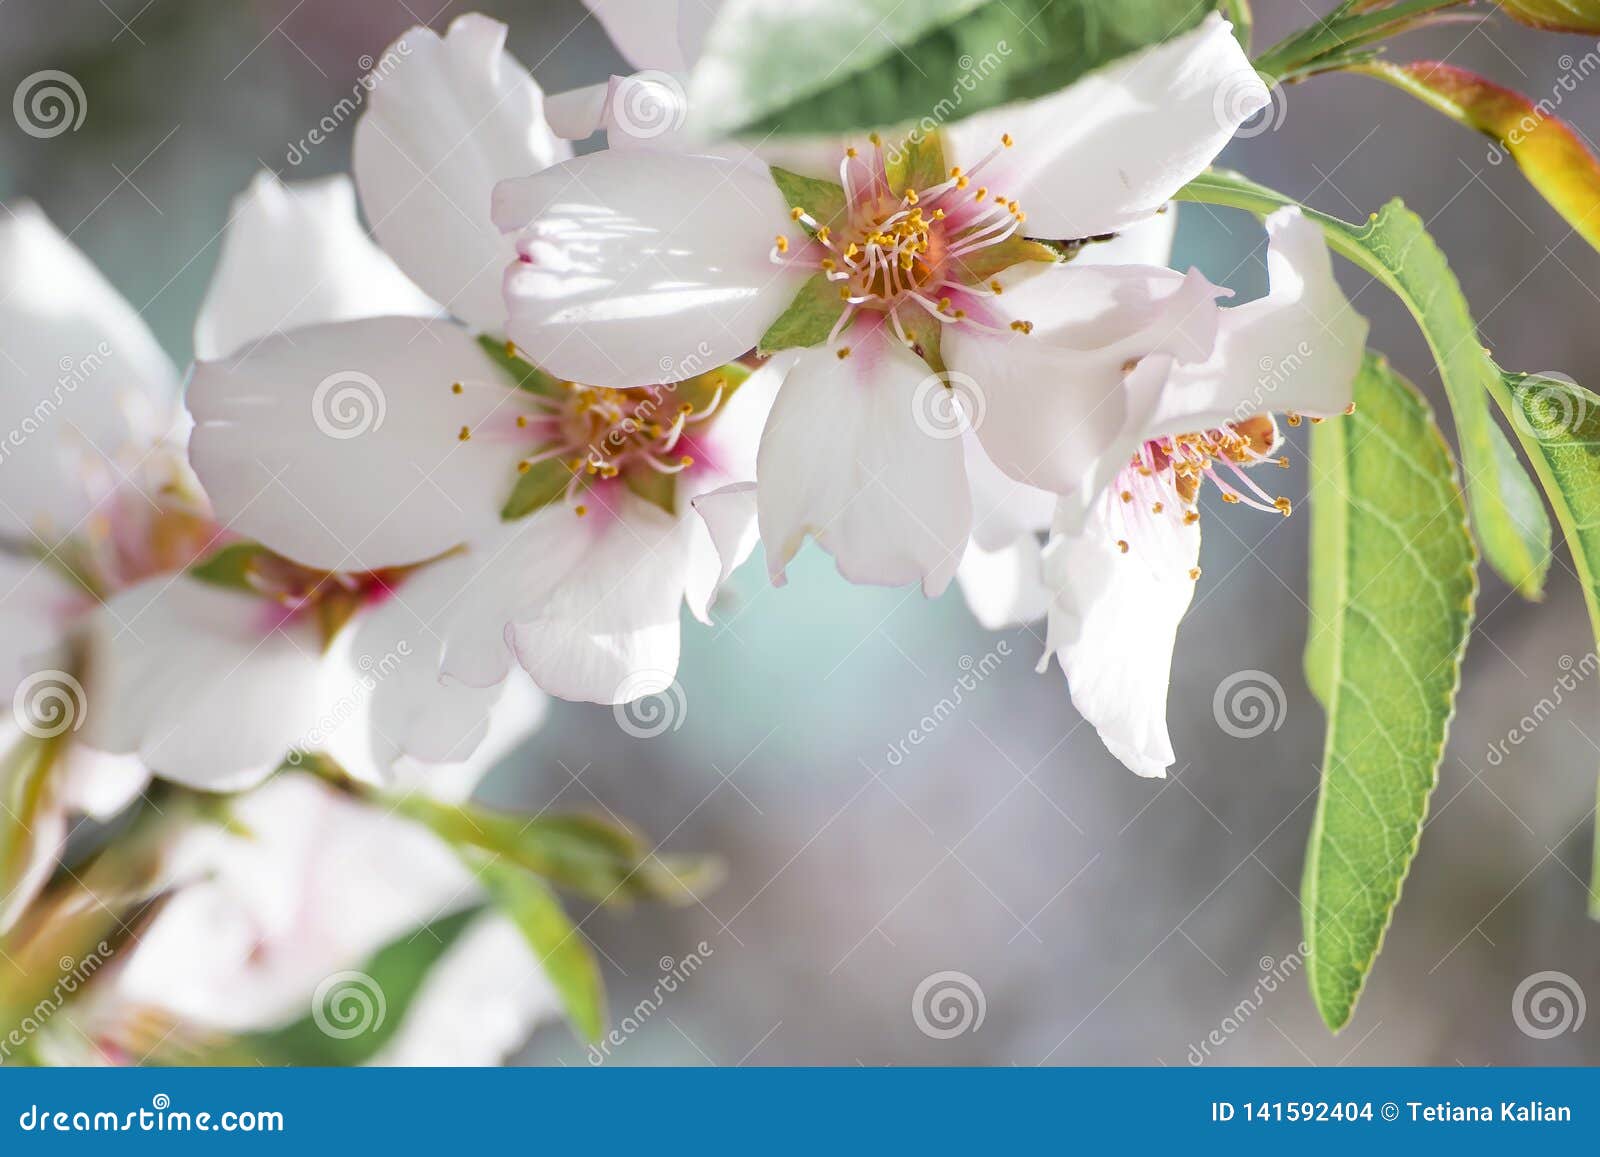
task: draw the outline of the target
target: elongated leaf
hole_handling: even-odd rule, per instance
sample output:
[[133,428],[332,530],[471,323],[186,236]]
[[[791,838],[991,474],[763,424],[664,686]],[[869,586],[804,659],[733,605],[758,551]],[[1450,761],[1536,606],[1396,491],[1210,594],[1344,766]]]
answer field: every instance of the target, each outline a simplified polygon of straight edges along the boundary
[[[1377,278],[1401,299],[1417,322],[1432,351],[1451,404],[1468,481],[1472,520],[1486,559],[1503,578],[1527,598],[1540,598],[1550,561],[1551,527],[1533,483],[1511,452],[1488,407],[1493,397],[1509,415],[1512,405],[1501,374],[1480,343],[1467,302],[1445,258],[1418,217],[1396,199],[1359,227],[1307,208],[1303,212],[1321,225],[1331,247]],[[1232,206],[1263,214],[1295,202],[1233,173],[1211,171],[1192,182],[1178,195],[1182,198]],[[1530,438],[1519,429],[1519,439],[1526,449]]]
[[709,35],[691,87],[691,105],[705,116],[712,133],[829,132],[893,125],[925,118],[938,125],[1008,102],[1056,91],[1103,64],[1192,28],[1206,15],[1207,5],[1187,0],[850,0],[727,0]]
[[1377,953],[1417,845],[1454,707],[1461,660],[1470,631],[1476,587],[1473,550],[1453,460],[1425,402],[1411,386],[1370,355],[1355,386],[1356,413],[1318,426],[1312,435],[1318,521],[1334,520],[1336,533],[1316,532],[1329,582],[1314,594],[1313,614],[1327,632],[1317,662],[1329,717],[1320,794],[1306,859],[1302,893],[1311,993],[1324,1019],[1335,1031],[1347,1023]]
[[1488,136],[1511,156],[1530,183],[1572,227],[1593,246],[1600,247],[1600,162],[1565,122],[1518,93],[1495,84],[1471,72],[1441,62],[1423,61],[1400,65],[1376,62],[1352,69],[1389,82],[1457,121]]
[[604,991],[598,965],[585,939],[569,920],[555,895],[533,874],[513,864],[470,856],[467,860],[474,865],[497,907],[516,924],[538,957],[565,1008],[569,1022],[580,1037],[593,1042],[603,1034],[606,1019]]
[[600,902],[621,906],[633,900],[665,901],[676,904],[692,903],[697,895],[716,885],[722,872],[717,860],[702,857],[654,856],[632,831],[603,819],[585,815],[544,815],[528,817],[494,811],[477,805],[448,805],[413,792],[387,801],[398,812],[425,825],[451,844],[496,854],[563,887],[570,888]]
[[1600,0],[1496,0],[1502,9],[1520,22],[1551,31],[1600,34]]

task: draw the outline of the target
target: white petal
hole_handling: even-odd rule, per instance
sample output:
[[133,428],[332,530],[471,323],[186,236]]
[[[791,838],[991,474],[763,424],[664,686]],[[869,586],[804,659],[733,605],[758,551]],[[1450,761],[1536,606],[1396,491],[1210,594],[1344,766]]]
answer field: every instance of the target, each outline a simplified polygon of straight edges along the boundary
[[377,1066],[489,1066],[502,1064],[542,1022],[559,1018],[563,1007],[527,940],[509,919],[491,914],[475,920],[430,971],[397,1032],[370,1063]]
[[[267,338],[234,359],[196,365],[188,396],[197,427],[191,439],[191,460],[225,525],[307,565],[330,570],[367,570],[419,562],[499,527],[499,510],[514,486],[516,463],[526,447],[516,438],[515,417],[524,399],[472,337],[451,322],[383,318],[313,327]],[[459,439],[463,426],[474,432],[469,441]]]
[[0,700],[8,701],[20,682],[27,676],[42,669],[60,666],[66,659],[57,652],[65,642],[71,622],[94,604],[88,595],[46,562],[0,552]]
[[153,920],[115,980],[119,997],[133,1005],[155,1005],[201,1026],[233,1031],[276,1027],[308,1015],[317,986],[335,971],[360,968],[380,947],[476,898],[470,874],[445,844],[423,828],[380,809],[361,805],[303,774],[281,775],[231,805],[248,836],[210,831],[197,832],[182,851],[196,881],[179,889]]
[[590,512],[583,518],[559,503],[506,526],[499,538],[477,544],[473,571],[434,625],[445,641],[444,675],[478,687],[504,679],[513,655],[546,692],[565,699],[610,703],[661,690],[674,680],[678,660],[680,604],[684,598],[693,525],[686,517],[673,518],[613,485],[606,490],[591,489],[585,500]]
[[419,286],[458,317],[486,332],[503,333],[505,313],[500,292],[502,275],[515,250],[489,220],[490,196],[496,181],[535,172],[571,154],[568,146],[555,137],[544,120],[542,91],[524,67],[504,49],[505,25],[471,13],[454,20],[443,40],[426,28],[412,28],[384,54],[375,73],[376,83],[355,133],[352,166],[366,216],[382,247]]
[[973,505],[964,470],[961,434],[931,418],[946,384],[898,342],[864,332],[857,322],[851,355],[841,359],[829,348],[806,350],[785,379],[762,439],[758,467],[760,527],[770,574],[781,583],[785,568],[809,534],[834,557],[840,573],[853,582],[893,585],[920,582],[928,596],[938,595],[954,575],[970,531]]
[[969,544],[957,572],[957,582],[973,615],[985,629],[996,630],[1028,623],[1045,616],[1050,597],[1042,579],[1040,542],[1034,535],[1028,534],[1015,539],[1008,545],[992,551],[982,549],[975,540]]
[[767,174],[722,158],[636,150],[610,151],[583,156],[531,177],[502,184],[495,193],[495,220],[505,229],[522,229],[518,242],[521,258],[505,275],[510,335],[534,363],[563,378],[616,387],[680,380],[734,360],[750,350],[793,299],[807,272],[775,264],[768,257],[778,233],[801,240],[784,198]]
[[88,634],[90,657],[82,741],[111,754],[136,754],[158,776],[204,790],[235,791],[251,786],[269,775],[304,734],[314,728],[325,697],[318,631],[311,621],[278,624],[275,603],[186,578],[149,580],[114,596],[91,617]]
[[0,537],[32,541],[35,534],[51,547],[76,530],[97,502],[172,424],[179,376],[135,310],[33,204],[24,202],[0,217],[0,365]]
[[1210,355],[1218,323],[1213,299],[1222,292],[1198,274],[1135,266],[1079,266],[1069,264],[1010,270],[999,277],[1005,291],[989,303],[1005,325],[1014,320],[1032,323],[1032,332],[989,335],[958,325],[947,326],[941,347],[951,372],[964,375],[979,399],[976,432],[991,460],[1009,477],[1058,494],[1095,494],[1104,482],[1102,456],[1129,453],[1114,442],[1130,421],[1125,366],[1155,354],[1200,361]]
[[1164,267],[1170,266],[1179,213],[1178,203],[1171,203],[1155,215],[1126,227],[1107,240],[1087,244],[1072,259],[1075,264],[1111,265],[1138,265]]
[[697,534],[688,580],[686,598],[691,611],[701,622],[710,623],[710,609],[720,589],[740,565],[749,558],[759,540],[757,517],[757,486],[753,481],[730,485],[694,498],[691,504],[704,523],[704,535]]
[[216,361],[268,335],[307,325],[385,315],[432,316],[440,308],[422,293],[366,235],[357,219],[353,187],[344,175],[298,184],[283,184],[270,172],[261,172],[233,202],[219,260],[195,326],[195,358]]
[[684,72],[692,68],[703,48],[706,34],[725,0],[584,0],[585,4],[601,23],[621,54],[636,68]]
[[1185,184],[1208,166],[1242,124],[1267,104],[1271,98],[1224,20],[1212,14],[1197,29],[1110,63],[1055,94],[985,111],[942,128],[949,162],[970,170],[1009,134],[1015,143],[980,174],[984,181],[1022,203],[1031,236],[1060,239],[1082,238],[1118,231],[1152,214]]
[[995,466],[975,433],[967,432],[962,438],[967,476],[972,490],[974,509],[972,535],[973,543],[985,551],[999,551],[1020,538],[1048,528],[1051,523],[1057,498],[1049,492],[1012,479]]
[[1164,394],[1147,436],[1188,433],[1265,412],[1293,412],[1314,416],[1342,414],[1352,401],[1354,379],[1361,365],[1369,326],[1337,286],[1322,231],[1294,206],[1276,212],[1267,219],[1269,292],[1265,297],[1223,311],[1215,351],[1204,364],[1177,367]]
[[54,771],[62,803],[70,811],[84,814],[102,822],[109,821],[142,794],[150,784],[150,771],[136,755],[112,755],[93,749],[82,743],[68,744]]
[[[1040,670],[1054,653],[1065,672],[1075,708],[1095,728],[1108,749],[1130,769],[1143,776],[1162,776],[1175,760],[1166,724],[1166,704],[1175,634],[1196,586],[1189,573],[1199,557],[1199,528],[1166,517],[1124,521],[1122,502],[1109,490],[1096,500],[1081,531],[1058,533],[1044,551],[1044,576],[1052,596],[1048,617],[1047,651]],[[1123,553],[1117,540],[1128,541],[1130,549]]]
[[[385,600],[365,610],[336,647],[343,667],[334,680],[340,689],[332,715],[340,724],[324,745],[354,776],[383,784],[409,783],[430,791],[437,771],[450,795],[462,794],[462,784],[474,783],[500,755],[534,729],[541,717],[540,697],[506,696],[507,684],[479,688],[441,680],[444,640],[434,626],[473,574],[477,565],[470,553],[460,553],[425,566],[403,580]],[[489,745],[490,732],[498,730],[495,745]]]

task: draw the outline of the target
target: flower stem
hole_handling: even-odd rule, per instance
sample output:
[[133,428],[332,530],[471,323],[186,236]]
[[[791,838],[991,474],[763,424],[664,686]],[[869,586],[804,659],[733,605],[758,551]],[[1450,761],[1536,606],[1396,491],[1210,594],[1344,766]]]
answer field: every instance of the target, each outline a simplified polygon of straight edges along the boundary
[[1291,35],[1261,54],[1254,62],[1256,69],[1283,83],[1295,81],[1325,69],[1336,61],[1345,63],[1353,50],[1366,48],[1385,38],[1414,28],[1435,12],[1473,2],[1469,0],[1397,0],[1376,8],[1372,0],[1347,0],[1318,23]]

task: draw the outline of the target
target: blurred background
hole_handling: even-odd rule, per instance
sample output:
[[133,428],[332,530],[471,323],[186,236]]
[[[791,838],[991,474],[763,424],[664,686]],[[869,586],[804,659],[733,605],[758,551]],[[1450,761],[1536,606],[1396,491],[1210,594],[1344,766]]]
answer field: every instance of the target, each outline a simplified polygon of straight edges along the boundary
[[[1318,776],[1323,720],[1301,677],[1308,523],[1211,504],[1196,604],[1179,635],[1169,719],[1179,762],[1169,781],[1141,780],[1119,766],[1072,710],[1060,673],[1034,674],[1043,632],[986,633],[973,624],[954,588],[943,599],[846,585],[814,546],[802,553],[784,590],[768,588],[759,560],[739,574],[712,630],[687,623],[678,726],[648,740],[625,734],[609,709],[558,704],[541,734],[494,773],[484,795],[508,807],[611,810],[672,850],[718,852],[729,880],[700,905],[677,910],[573,911],[601,956],[616,1023],[692,952],[704,963],[610,1053],[616,1064],[1571,1064],[1600,1059],[1600,1016],[1550,1040],[1525,1035],[1512,1013],[1515,988],[1534,972],[1559,970],[1600,999],[1600,929],[1585,915],[1600,746],[1600,688],[1586,682],[1509,755],[1489,753],[1592,647],[1578,585],[1561,551],[1544,606],[1523,603],[1486,571],[1457,717],[1419,856],[1356,1019],[1337,1039],[1320,1024],[1301,976],[1297,888]],[[549,92],[624,70],[577,0],[444,3],[439,0],[10,0],[0,8],[0,94],[41,68],[69,71],[87,93],[82,127],[49,140],[0,131],[0,199],[34,198],[140,309],[174,358],[183,361],[232,196],[263,166],[293,181],[346,169],[352,123],[309,147],[305,139],[403,29],[480,9],[511,23],[511,47]],[[1352,221],[1402,195],[1448,252],[1489,344],[1503,365],[1600,381],[1600,258],[1477,138],[1375,81],[1331,76],[1289,89],[1280,108],[1223,158],[1261,181]],[[1540,99],[1596,44],[1495,20],[1447,25],[1397,43],[1397,58],[1447,58]],[[1262,233],[1242,214],[1184,206],[1174,265],[1195,265],[1248,298],[1265,290]],[[1433,365],[1406,312],[1383,290],[1343,265],[1345,288],[1372,323],[1372,341],[1442,406]],[[1219,687],[1238,673],[1284,694],[1260,735],[1213,711]],[[564,1027],[547,1025],[520,1055],[530,1063],[590,1063]],[[1257,50],[1310,20],[1307,4],[1257,4]],[[951,1036],[920,1008],[952,982],[967,992],[975,1013]],[[1600,135],[1600,82],[1562,94],[1561,116]],[[1272,480],[1298,504],[1308,479],[1300,463]]]

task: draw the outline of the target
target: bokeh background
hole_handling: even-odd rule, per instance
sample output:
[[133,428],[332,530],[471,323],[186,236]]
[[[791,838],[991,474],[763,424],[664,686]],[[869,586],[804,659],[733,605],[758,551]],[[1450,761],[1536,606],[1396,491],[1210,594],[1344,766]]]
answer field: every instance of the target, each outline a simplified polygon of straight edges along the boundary
[[[1140,780],[1114,762],[1071,708],[1059,673],[1037,676],[1038,633],[980,631],[954,591],[932,602],[911,591],[852,588],[810,547],[777,591],[752,562],[720,606],[715,630],[687,624],[680,726],[650,740],[626,735],[609,709],[558,704],[541,735],[494,773],[486,797],[519,808],[605,809],[635,822],[669,851],[715,851],[728,862],[728,881],[696,907],[575,913],[602,958],[615,1020],[649,993],[663,970],[705,944],[704,965],[611,1054],[617,1064],[1389,1064],[1582,1063],[1600,1057],[1600,1015],[1550,1040],[1524,1034],[1511,1011],[1520,981],[1556,969],[1600,999],[1600,929],[1585,916],[1600,740],[1593,678],[1496,766],[1487,753],[1593,646],[1568,555],[1559,552],[1544,605],[1525,604],[1486,572],[1455,725],[1421,849],[1357,1017],[1337,1039],[1321,1026],[1299,973],[1297,883],[1317,785],[1323,718],[1301,680],[1308,523],[1213,505],[1207,516],[1199,597],[1179,636],[1170,714],[1179,767],[1167,782]],[[346,169],[352,124],[290,159],[386,44],[414,22],[441,27],[470,6],[437,0],[0,0],[0,94],[40,68],[65,69],[84,85],[88,113],[80,129],[46,141],[0,129],[0,199],[34,198],[140,309],[176,360],[190,357],[192,320],[216,258],[229,200],[263,166],[292,181]],[[1352,220],[1402,195],[1445,247],[1495,355],[1507,366],[1600,379],[1600,258],[1478,139],[1376,82],[1333,76],[1290,89],[1270,120],[1223,158],[1263,182]],[[1397,42],[1399,58],[1445,58],[1541,98],[1596,44],[1493,21],[1447,25]],[[591,82],[622,66],[576,0],[485,0],[475,6],[510,22],[512,47],[549,92]],[[1186,205],[1175,258],[1252,297],[1265,289],[1260,229],[1245,216]],[[1381,288],[1344,266],[1345,288],[1372,321],[1372,340],[1439,403],[1437,374],[1407,315]],[[982,993],[983,1021],[948,1039],[923,1033],[912,1010],[919,983],[940,972],[963,972]],[[1241,671],[1259,671],[1285,689],[1274,727],[1244,739],[1218,725],[1217,687]],[[1332,4],[1258,2],[1257,46],[1269,44]],[[521,1060],[585,1065],[586,1051],[555,1024],[537,1032]],[[1562,94],[1561,115],[1600,135],[1600,80]],[[917,746],[894,749],[944,698],[962,700]],[[1298,501],[1308,480],[1303,462],[1273,480]],[[958,685],[971,669],[993,670],[969,692]]]

